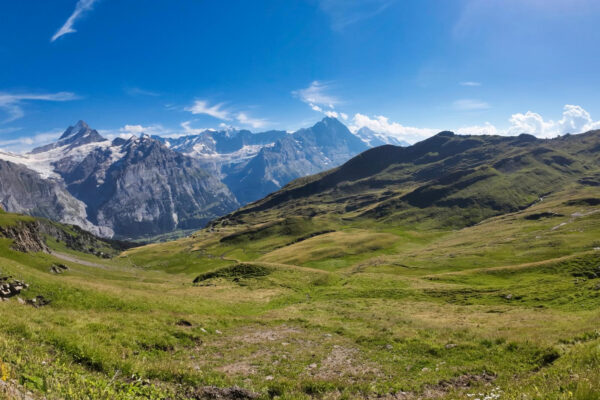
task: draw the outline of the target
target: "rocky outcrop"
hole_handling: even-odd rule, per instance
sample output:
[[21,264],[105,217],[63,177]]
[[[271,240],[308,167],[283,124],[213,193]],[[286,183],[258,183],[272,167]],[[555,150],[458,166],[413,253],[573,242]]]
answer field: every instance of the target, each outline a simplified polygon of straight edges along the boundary
[[112,232],[94,225],[87,218],[86,205],[71,195],[61,183],[51,179],[43,179],[39,173],[22,165],[0,159],[0,204],[5,211],[30,215],[47,218],[69,224],[75,224],[95,234],[102,236],[111,236]]
[[30,286],[23,281],[11,279],[11,277],[4,277],[0,276],[0,299],[7,299],[19,295],[21,291],[26,289]]
[[50,237],[59,242],[64,243],[66,247],[79,252],[93,254],[100,257],[108,258],[115,255],[128,248],[136,246],[136,244],[99,238],[84,230],[76,226],[66,226],[44,219],[32,219],[28,217],[21,217],[15,216],[16,221],[0,226],[0,238],[12,239],[11,249],[24,253],[39,252],[51,253],[46,241],[46,237]]
[[25,222],[19,221],[13,225],[5,226],[0,226],[0,237],[8,238],[13,240],[11,247],[14,250],[25,253],[36,252],[41,252],[50,253],[49,249],[44,240],[41,234],[40,225],[39,221]]

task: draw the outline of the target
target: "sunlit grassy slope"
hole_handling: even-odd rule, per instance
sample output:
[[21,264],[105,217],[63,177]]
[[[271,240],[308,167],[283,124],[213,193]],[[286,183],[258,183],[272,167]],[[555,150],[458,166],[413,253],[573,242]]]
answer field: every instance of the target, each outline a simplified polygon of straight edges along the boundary
[[[498,166],[501,155],[489,154],[497,173],[484,166],[479,156],[486,178],[457,187],[462,178],[432,182],[433,177],[390,183],[391,178],[403,175],[388,165],[385,174],[369,179],[346,176],[332,187],[301,193],[289,192],[326,178],[336,171],[295,182],[281,192],[229,216],[185,239],[131,249],[108,261],[70,251],[71,255],[96,266],[61,261],[46,253],[25,254],[10,250],[10,240],[0,239],[0,275],[12,275],[32,284],[22,297],[42,295],[53,303],[38,309],[11,301],[0,303],[0,360],[9,376],[37,395],[52,399],[121,398],[200,398],[202,386],[243,387],[263,398],[386,399],[444,398],[557,399],[599,399],[600,391],[600,186],[595,186],[596,165],[590,137],[581,136],[558,158],[555,142],[544,142],[552,151],[533,154],[526,136],[506,148],[505,160],[518,158],[527,167],[538,165],[537,182],[517,167]],[[430,205],[416,204],[409,195],[421,187],[421,191],[446,188]],[[53,262],[63,262],[71,268],[61,276],[49,273]],[[452,164],[445,158],[432,163],[452,175]],[[476,203],[451,202],[452,197],[477,199]],[[19,217],[2,213],[0,225]],[[413,159],[414,176],[425,173]],[[459,146],[464,161],[470,152]]]
[[[192,388],[215,384],[222,387],[239,385],[267,397],[300,398],[320,397],[341,398],[430,395],[446,398],[463,398],[470,393],[489,393],[499,386],[502,398],[596,398],[600,392],[600,335],[598,331],[600,298],[600,215],[592,199],[600,198],[600,191],[594,188],[566,189],[520,212],[503,215],[463,229],[421,232],[387,224],[365,227],[334,220],[292,218],[249,230],[201,231],[191,238],[129,250],[116,260],[94,260],[105,268],[66,263],[71,269],[60,276],[49,273],[49,266],[58,260],[47,254],[23,254],[9,250],[9,240],[1,240],[1,271],[31,283],[23,298],[42,295],[53,300],[49,306],[37,309],[10,301],[1,303],[0,354],[11,375],[29,389],[48,398],[191,398]],[[240,261],[261,268],[259,274],[226,272]],[[192,283],[197,276],[222,269],[221,275]],[[492,384],[477,379],[485,372],[495,377]],[[459,383],[471,376],[469,385]]]

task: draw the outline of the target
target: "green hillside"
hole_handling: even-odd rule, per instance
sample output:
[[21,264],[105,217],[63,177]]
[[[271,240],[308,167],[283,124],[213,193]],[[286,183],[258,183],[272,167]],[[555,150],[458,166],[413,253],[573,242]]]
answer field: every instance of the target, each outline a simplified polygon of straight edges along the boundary
[[[17,252],[13,239],[0,239],[0,276],[11,276],[30,285],[20,296],[24,301],[40,296],[52,302],[39,308],[12,299],[0,303],[0,370],[13,390],[31,391],[35,397],[53,399],[217,398],[346,399],[596,399],[600,397],[600,175],[598,160],[600,131],[541,141],[525,135],[516,138],[457,136],[445,132],[409,148],[386,146],[370,150],[332,171],[295,181],[282,190],[214,222],[210,227],[180,240],[130,249],[110,258],[99,257],[99,250],[75,249],[46,237],[46,245],[64,258],[42,251]],[[0,228],[24,222],[33,219],[1,213]],[[52,272],[52,265],[60,263],[69,268],[61,274]],[[112,250],[115,245],[98,241],[93,245]]]

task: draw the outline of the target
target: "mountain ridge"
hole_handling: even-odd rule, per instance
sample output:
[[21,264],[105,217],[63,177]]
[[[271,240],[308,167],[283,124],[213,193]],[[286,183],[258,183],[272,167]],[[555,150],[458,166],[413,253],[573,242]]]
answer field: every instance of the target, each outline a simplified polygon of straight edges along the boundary
[[354,219],[363,217],[386,218],[403,218],[421,224],[433,210],[445,215],[446,223],[459,227],[478,222],[484,218],[524,207],[563,184],[594,184],[600,175],[597,165],[598,155],[593,149],[600,149],[600,130],[552,139],[538,139],[528,134],[512,137],[496,136],[455,135],[451,132],[442,132],[410,147],[382,146],[365,151],[337,168],[291,182],[282,189],[213,222],[212,226],[246,223],[252,220],[262,221],[291,214],[311,216],[329,213]]
[[[245,130],[205,131],[200,134],[175,138],[164,138],[142,134],[138,137],[106,139],[82,120],[67,128],[57,141],[34,149],[25,155],[0,153],[0,159],[23,166],[31,177],[38,173],[47,188],[44,193],[60,193],[61,201],[46,199],[42,191],[26,201],[26,193],[14,186],[4,186],[4,193],[0,192],[0,202],[11,211],[18,211],[75,223],[99,235],[129,238],[159,235],[177,230],[198,229],[211,220],[232,211],[239,206],[263,197],[294,179],[334,167],[369,147],[337,119],[325,118],[312,127],[289,133],[282,131],[270,131],[255,133]],[[16,206],[19,202],[32,203],[26,207]]]

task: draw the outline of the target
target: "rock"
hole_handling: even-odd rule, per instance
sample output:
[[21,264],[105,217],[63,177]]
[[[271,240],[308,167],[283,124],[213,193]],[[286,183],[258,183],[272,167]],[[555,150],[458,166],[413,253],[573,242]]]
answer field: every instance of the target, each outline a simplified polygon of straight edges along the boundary
[[11,280],[11,277],[0,277],[0,298],[9,298],[17,295],[21,293],[21,291],[26,289],[30,286],[23,281],[17,280]]
[[0,237],[3,237],[14,240],[11,246],[11,249],[24,253],[37,252],[43,252],[48,253],[50,252],[44,240],[39,228],[40,224],[36,221],[32,222],[24,222],[20,221],[12,226],[0,227]]
[[190,398],[200,400],[200,399],[233,400],[248,400],[257,399],[261,395],[252,391],[235,386],[228,388],[221,388],[214,386],[206,386],[195,390],[190,394]]
[[61,274],[69,269],[66,265],[62,264],[53,264],[50,268],[50,272],[56,274]]
[[18,303],[24,305],[26,304],[25,299],[24,301],[21,297],[17,297],[17,299]]
[[507,294],[503,296],[502,297],[507,300],[511,300],[513,297],[513,295],[511,294]]
[[315,363],[313,363],[308,366],[309,369],[313,369],[317,368],[317,364]]
[[13,380],[8,381],[4,381],[0,379],[0,398],[12,399],[19,400],[34,400],[32,393],[28,391],[23,387]]
[[451,343],[447,344],[445,346],[446,349],[451,349],[457,347],[457,344]]
[[47,305],[52,301],[40,295],[39,295],[32,299],[30,299],[25,301],[25,304],[31,305],[36,308],[39,308]]

